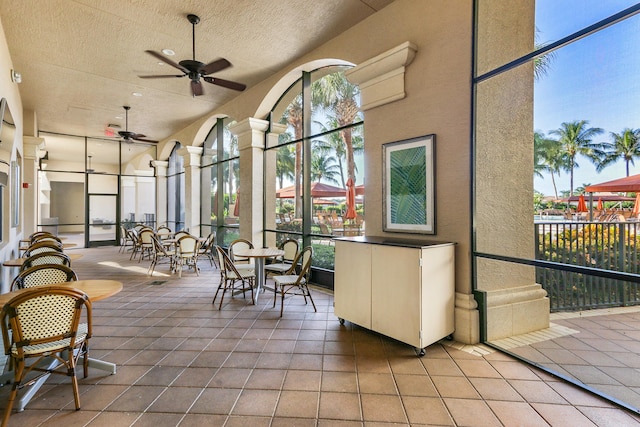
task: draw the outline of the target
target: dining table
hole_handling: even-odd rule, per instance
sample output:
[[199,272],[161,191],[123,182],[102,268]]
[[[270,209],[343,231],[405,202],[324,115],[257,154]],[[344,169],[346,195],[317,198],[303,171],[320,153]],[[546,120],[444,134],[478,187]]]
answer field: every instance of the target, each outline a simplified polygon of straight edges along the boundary
[[261,290],[264,286],[265,279],[264,264],[266,258],[273,258],[285,255],[285,251],[277,248],[271,248],[267,247],[265,248],[243,248],[234,250],[234,256],[246,258],[253,258],[255,263],[256,285],[256,291],[254,295],[254,304],[257,304],[259,295]]
[[[108,280],[99,279],[95,280],[81,280],[41,286],[45,288],[48,286],[65,286],[80,290],[88,296],[90,301],[97,301],[108,298],[120,292],[123,287],[123,283],[115,280]],[[17,410],[22,411],[44,383],[50,374],[39,377],[22,395],[16,399]],[[105,371],[111,374],[116,374],[116,364],[93,358],[88,358],[88,365],[93,368]],[[28,292],[31,288],[26,288],[0,294],[0,306],[2,306],[14,297],[22,293]],[[5,383],[13,379],[13,372],[9,371],[5,371],[0,377],[0,381]],[[52,368],[58,361],[52,360],[50,366]]]

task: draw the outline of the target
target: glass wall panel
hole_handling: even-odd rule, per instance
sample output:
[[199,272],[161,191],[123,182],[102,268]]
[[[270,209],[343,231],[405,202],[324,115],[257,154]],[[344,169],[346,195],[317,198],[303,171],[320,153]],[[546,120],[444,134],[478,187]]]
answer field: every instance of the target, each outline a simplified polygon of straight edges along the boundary
[[[539,40],[555,40],[580,30],[631,5],[627,2],[552,2],[507,2],[478,0],[478,74],[495,72],[476,81],[474,160],[475,287],[481,311],[485,317],[485,333],[495,345],[577,381],[638,411],[640,400],[628,387],[636,369],[628,361],[639,342],[618,326],[629,320],[621,317],[632,306],[640,306],[638,219],[633,209],[636,192],[586,193],[587,186],[640,173],[640,134],[638,122],[640,55],[636,42],[640,27],[640,16],[634,12],[614,23],[608,23],[538,59],[520,58]],[[539,308],[546,304],[550,317],[533,315],[527,304],[534,299]],[[493,69],[515,58],[518,65],[506,70]],[[501,306],[496,305],[496,295],[502,295]],[[585,198],[585,206],[579,205],[580,194]],[[607,360],[599,357],[606,348]]]
[[181,147],[181,143],[177,143],[172,151],[169,158],[167,176],[167,225],[174,231],[179,231],[184,229],[185,213],[185,201],[184,158],[178,152]]
[[224,203],[223,216],[225,225],[239,226],[240,205],[241,201],[238,197],[239,179],[239,159],[235,159],[220,164],[223,176],[222,187],[224,198]]
[[39,209],[39,227],[57,234],[68,233],[74,234],[78,241],[84,242],[85,204],[85,173],[58,172],[39,170]]
[[[332,236],[359,235],[364,234],[364,166],[363,155],[364,143],[359,88],[347,81],[342,72],[348,67],[326,67],[310,73],[303,73],[300,82],[292,85],[275,106],[272,112],[273,129],[280,132],[279,124],[286,124],[286,129],[279,134],[277,142],[269,139],[265,153],[265,228],[269,231],[265,234],[266,244],[272,246],[293,235],[306,244],[327,246]],[[323,262],[316,263],[314,254],[314,268],[333,269],[333,248],[322,247],[317,250],[324,254]],[[353,202],[347,203],[348,189],[352,189]]]

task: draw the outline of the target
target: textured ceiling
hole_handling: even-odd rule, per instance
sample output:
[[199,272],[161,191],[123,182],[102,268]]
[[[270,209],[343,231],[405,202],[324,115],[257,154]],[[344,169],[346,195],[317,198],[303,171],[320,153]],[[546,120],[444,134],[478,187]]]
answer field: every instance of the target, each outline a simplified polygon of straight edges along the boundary
[[[185,15],[191,13],[198,15],[202,21],[195,27],[196,59],[206,64],[220,58],[228,59],[233,66],[213,75],[220,78],[245,83],[249,88],[297,58],[341,33],[394,0],[167,0],[0,0],[0,17],[11,53],[14,69],[22,74],[20,89],[24,109],[36,111],[39,130],[87,136],[103,136],[108,124],[113,123],[125,128],[123,105],[130,105],[129,130],[156,140],[164,139],[236,96],[239,92],[204,83],[204,96],[191,97],[188,78],[158,79],[140,79],[137,75],[180,74],[177,70],[146,54],[145,50],[173,49],[176,53],[172,60],[192,59],[192,27]],[[141,93],[141,97],[132,96],[133,91]]]

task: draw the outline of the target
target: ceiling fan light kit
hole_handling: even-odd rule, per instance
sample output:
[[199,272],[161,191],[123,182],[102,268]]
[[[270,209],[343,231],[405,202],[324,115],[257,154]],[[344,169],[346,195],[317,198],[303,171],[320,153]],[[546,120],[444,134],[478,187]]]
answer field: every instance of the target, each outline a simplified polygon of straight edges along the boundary
[[178,75],[147,75],[138,77],[147,79],[158,78],[179,78],[187,76],[190,78],[191,93],[193,97],[203,95],[204,91],[202,85],[201,80],[211,84],[238,91],[242,91],[246,89],[246,85],[232,81],[211,77],[209,75],[230,67],[231,63],[227,60],[222,58],[206,64],[195,59],[195,26],[200,22],[200,18],[196,15],[190,14],[186,17],[192,25],[192,59],[183,60],[177,63],[159,53],[152,50],[146,50],[147,53],[169,65],[181,71],[184,74]]

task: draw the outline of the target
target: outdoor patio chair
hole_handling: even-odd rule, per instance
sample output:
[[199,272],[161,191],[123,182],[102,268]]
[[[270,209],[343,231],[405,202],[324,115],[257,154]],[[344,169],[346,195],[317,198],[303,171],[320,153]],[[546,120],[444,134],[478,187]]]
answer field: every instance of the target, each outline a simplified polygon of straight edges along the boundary
[[151,259],[151,255],[154,245],[153,240],[155,237],[155,232],[151,229],[145,228],[140,231],[139,236],[139,241],[140,248],[139,246],[140,255],[139,262],[147,255],[148,259]]
[[121,225],[120,228],[121,241],[121,245],[119,251],[120,252],[125,252],[127,249],[127,247],[131,247],[132,249],[135,244],[135,240],[129,230],[125,229],[125,227]]
[[[222,289],[221,300],[220,298],[219,309],[221,309],[226,291],[230,290],[232,297],[235,291],[242,291],[244,299],[246,290],[250,290],[251,294],[251,300],[254,301],[254,295],[253,290],[256,276],[254,269],[237,269],[232,261],[223,248],[215,244],[214,249],[217,255],[220,268],[221,276],[220,282],[213,299],[212,304],[214,304],[220,290]],[[235,286],[240,282],[240,287]]]
[[170,265],[170,272],[173,273],[176,267],[176,253],[175,249],[170,249],[164,246],[158,237],[154,235],[153,240],[153,246],[151,256],[151,263],[148,270],[148,275],[153,275],[155,268],[158,264],[167,263]]
[[62,241],[58,237],[53,235],[41,234],[31,239],[31,244],[37,243],[40,242],[51,242],[55,243],[59,245],[62,245]]
[[253,249],[254,245],[249,240],[239,238],[231,242],[228,249],[229,257],[234,264],[250,264],[250,259],[246,257],[239,257],[233,253],[237,252],[242,249]]
[[205,241],[200,244],[198,251],[198,257],[206,257],[209,261],[212,268],[215,264],[219,268],[218,264],[217,257],[213,252],[215,243],[215,233],[210,233],[207,237]]
[[169,238],[172,234],[172,230],[169,227],[165,226],[161,226],[157,228],[156,234],[161,240]]
[[49,252],[62,252],[63,250],[61,246],[53,242],[37,242],[28,247],[25,252],[23,257],[28,258],[32,256],[40,253]]
[[36,241],[39,238],[47,236],[55,236],[55,235],[47,231],[40,231],[32,233],[29,237],[29,240],[32,242]]
[[69,257],[65,253],[59,252],[51,251],[53,252],[45,252],[33,255],[25,260],[20,268],[20,271],[23,271],[27,269],[36,265],[49,264],[60,264],[65,266],[70,267],[71,262]]
[[285,255],[275,259],[273,263],[268,264],[264,266],[265,275],[265,279],[267,279],[269,275],[282,274],[286,273],[291,267],[293,262],[298,255],[299,245],[298,241],[294,239],[288,239],[279,244],[279,249],[280,249],[285,251]]
[[134,259],[137,253],[140,251],[141,247],[141,243],[138,232],[135,228],[134,228],[127,230],[129,237],[133,243],[130,258],[130,260]]
[[11,285],[11,291],[19,289],[55,284],[78,280],[75,272],[70,267],[59,264],[43,264],[39,265],[36,265],[20,272],[14,279]]
[[[75,289],[66,287],[49,287],[45,289],[33,288],[12,298],[2,309],[0,317],[5,354],[9,357],[13,367],[14,377],[5,411],[2,426],[7,424],[19,389],[34,382],[38,378],[51,373],[70,376],[76,410],[80,410],[80,404],[76,368],[79,358],[83,357],[84,378],[88,375],[88,341],[91,336],[91,302],[85,293]],[[86,324],[80,325],[80,320],[84,313],[87,320]],[[32,373],[39,373],[35,379]],[[46,359],[52,362],[43,364]],[[27,364],[27,360],[34,361]]]
[[[308,285],[310,277],[313,252],[312,246],[307,246],[300,252],[292,264],[290,268],[285,274],[272,277],[275,283],[273,308],[275,308],[278,291],[281,296],[281,303],[280,318],[283,315],[285,295],[302,295],[307,305],[307,296],[312,304],[315,312],[317,309],[311,295]],[[301,263],[300,272],[296,274],[296,270]]]
[[197,275],[199,276],[199,270],[197,265],[198,251],[198,241],[193,235],[184,235],[177,240],[176,257],[178,277],[181,277],[184,265],[194,269]]

